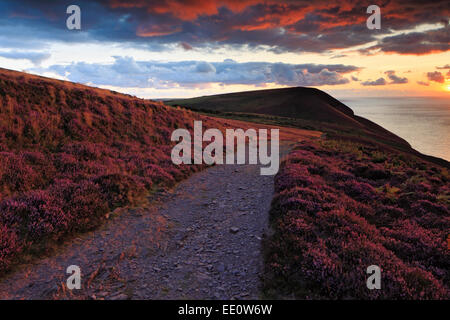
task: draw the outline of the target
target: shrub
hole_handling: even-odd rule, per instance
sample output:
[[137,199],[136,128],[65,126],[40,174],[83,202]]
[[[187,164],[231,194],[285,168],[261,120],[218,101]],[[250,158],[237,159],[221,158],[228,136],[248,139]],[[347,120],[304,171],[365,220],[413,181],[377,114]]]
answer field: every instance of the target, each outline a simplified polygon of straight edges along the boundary
[[30,241],[36,241],[45,240],[50,238],[57,239],[59,235],[67,230],[70,217],[61,210],[61,201],[51,196],[46,191],[38,190],[36,191],[31,191],[20,196],[4,201],[0,203],[0,221],[10,228],[15,229],[23,240]]
[[70,224],[68,229],[68,233],[90,230],[101,224],[105,219],[105,213],[109,211],[109,207],[105,199],[107,195],[103,194],[99,186],[93,182],[85,180],[79,183],[74,183],[68,180],[58,180],[50,189],[54,196],[62,200],[62,211],[70,218]]
[[10,228],[0,223],[0,274],[8,270],[13,260],[17,254],[21,252],[22,248],[21,242],[18,238],[17,234]]
[[343,189],[346,194],[354,199],[366,203],[375,200],[376,196],[376,192],[374,188],[370,184],[353,180],[352,182],[351,180],[343,183],[339,184],[339,187]]
[[0,161],[2,168],[2,173],[0,183],[6,189],[12,193],[23,192],[33,189],[35,185],[37,178],[37,174],[30,165],[28,165],[24,159],[23,155],[17,155],[13,153],[9,152],[2,152],[0,155]]
[[145,193],[145,188],[135,177],[129,176],[122,174],[110,174],[108,175],[104,175],[94,179],[93,182],[99,186],[101,191],[106,197],[106,201],[111,211],[115,208],[123,206],[131,203]]
[[[266,272],[265,285],[266,293],[275,298],[293,295],[298,298],[341,299],[449,299],[449,255],[446,245],[447,234],[450,226],[449,202],[445,200],[448,194],[447,185],[439,182],[446,179],[437,169],[426,172],[426,164],[418,165],[416,161],[402,160],[402,166],[396,166],[395,175],[383,170],[377,165],[381,160],[372,161],[371,157],[355,151],[365,148],[356,144],[352,147],[348,141],[341,149],[338,142],[322,143],[304,142],[293,150],[280,167],[280,171],[275,178],[275,193],[269,218],[274,233],[265,241],[266,255]],[[367,277],[366,268],[374,264],[382,268],[382,290],[368,290],[365,283]],[[383,166],[392,167],[398,160],[397,155],[383,153]],[[408,179],[397,179],[408,176],[421,177],[414,184]],[[368,154],[379,156],[377,150]],[[356,166],[354,154],[359,154]]]

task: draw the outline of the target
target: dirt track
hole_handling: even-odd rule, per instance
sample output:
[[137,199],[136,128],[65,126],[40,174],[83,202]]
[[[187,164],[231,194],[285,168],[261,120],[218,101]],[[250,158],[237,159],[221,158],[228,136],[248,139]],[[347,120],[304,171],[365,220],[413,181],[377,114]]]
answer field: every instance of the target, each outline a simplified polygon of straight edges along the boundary
[[[261,241],[267,231],[269,210],[273,191],[273,176],[261,176],[259,165],[218,165],[196,174],[178,185],[172,191],[159,196],[159,200],[146,207],[124,210],[101,229],[84,235],[65,245],[60,252],[33,265],[25,266],[0,283],[0,299],[222,299],[260,299],[260,277],[263,265]],[[82,289],[69,291],[64,285],[68,276],[65,271],[69,265],[78,265],[82,272]]]

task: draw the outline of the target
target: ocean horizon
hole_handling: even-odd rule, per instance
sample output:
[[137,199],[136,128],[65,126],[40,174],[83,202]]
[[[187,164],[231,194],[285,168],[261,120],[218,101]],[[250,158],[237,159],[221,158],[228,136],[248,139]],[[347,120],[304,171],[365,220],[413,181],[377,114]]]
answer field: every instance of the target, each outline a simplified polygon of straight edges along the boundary
[[415,149],[424,154],[442,158],[450,162],[450,98],[426,97],[349,97],[339,99],[354,111],[355,114],[368,119],[374,122],[404,139]]

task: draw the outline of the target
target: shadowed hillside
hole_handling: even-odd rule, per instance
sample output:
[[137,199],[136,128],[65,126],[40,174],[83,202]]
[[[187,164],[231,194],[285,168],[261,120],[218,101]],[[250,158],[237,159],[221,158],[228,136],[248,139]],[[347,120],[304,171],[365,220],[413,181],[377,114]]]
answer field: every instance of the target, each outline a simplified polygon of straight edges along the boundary
[[315,88],[296,87],[294,88],[276,89],[242,92],[201,97],[190,99],[170,100],[166,102],[169,104],[177,104],[194,108],[218,111],[255,113],[262,114],[267,114],[286,117],[297,118],[343,124],[348,125],[358,125],[358,121],[355,121],[353,111],[342,103],[325,93]]

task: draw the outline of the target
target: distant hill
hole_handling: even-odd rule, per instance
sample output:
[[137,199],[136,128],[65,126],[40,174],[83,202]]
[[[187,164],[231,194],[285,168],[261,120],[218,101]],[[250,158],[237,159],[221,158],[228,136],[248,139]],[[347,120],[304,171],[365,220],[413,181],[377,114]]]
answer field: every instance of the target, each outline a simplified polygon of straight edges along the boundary
[[355,115],[352,109],[326,93],[316,88],[297,87],[289,88],[251,91],[200,97],[196,98],[188,99],[171,100],[165,101],[166,104],[183,106],[199,110],[207,110],[225,112],[239,112],[261,114],[301,119],[323,123],[327,125],[349,128],[356,130],[366,131],[372,135],[378,136],[380,140],[385,140],[409,148],[409,144],[404,140],[390,132],[370,121]]
[[324,92],[314,88],[298,87],[289,88],[251,91],[200,97],[191,99],[169,100],[165,102],[170,105],[177,104],[199,109],[205,109],[217,111],[236,112],[242,112],[274,115],[279,116],[337,123],[349,125],[360,125],[355,120],[353,111],[342,103]]
[[[238,117],[244,114],[248,115],[261,115],[267,119],[266,115],[292,119],[291,122],[293,126],[302,126],[332,134],[336,137],[340,136],[347,138],[370,141],[420,156],[422,158],[448,167],[448,162],[439,158],[423,155],[411,148],[410,144],[400,137],[369,120],[354,114],[353,110],[328,94],[316,88],[298,87],[251,91],[207,96],[185,99],[176,99],[163,101],[168,105],[185,107],[194,110],[219,114],[234,113]],[[290,123],[288,119],[276,119],[284,124]]]

